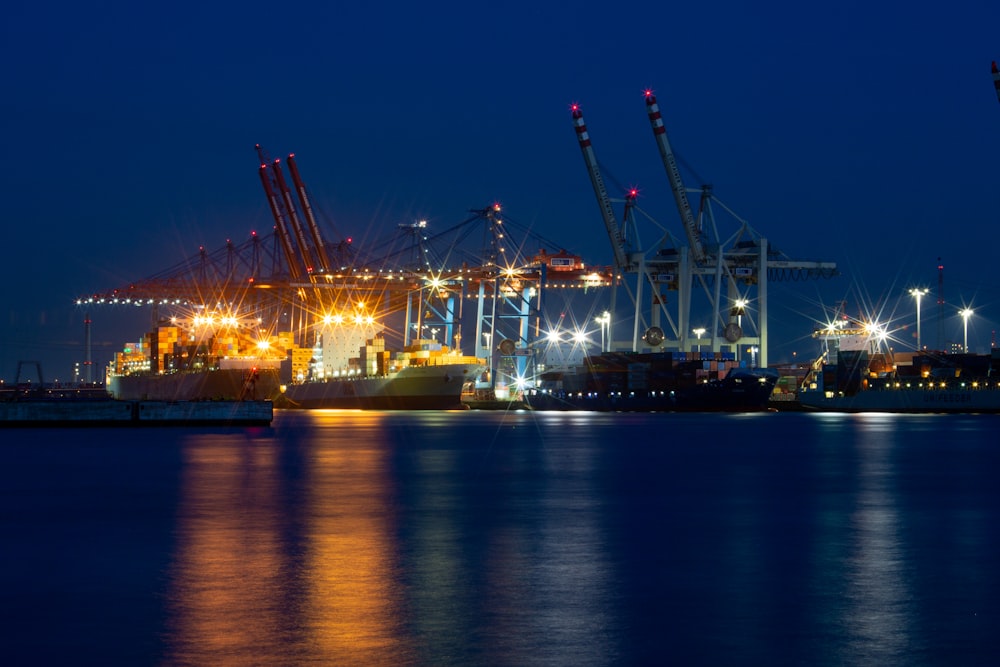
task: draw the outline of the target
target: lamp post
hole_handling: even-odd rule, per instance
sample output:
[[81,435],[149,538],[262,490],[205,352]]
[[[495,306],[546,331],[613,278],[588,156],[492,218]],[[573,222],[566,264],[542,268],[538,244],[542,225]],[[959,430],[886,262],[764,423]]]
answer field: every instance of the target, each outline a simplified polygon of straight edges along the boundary
[[968,321],[974,312],[969,308],[967,307],[960,311],[959,314],[963,319],[963,328],[964,332],[963,337],[963,344],[964,352],[968,353],[969,350],[968,345]]
[[[740,331],[740,337],[742,337],[742,317],[744,310],[748,303],[746,299],[741,298],[734,301],[734,307],[737,317],[737,325]],[[737,361],[741,359],[740,352],[740,347],[737,343],[735,347]]]
[[604,311],[601,316],[596,317],[595,320],[600,326],[601,332],[601,352],[607,351],[606,346],[606,331],[609,327],[610,319],[610,314],[608,311]]
[[735,300],[734,306],[735,306],[737,317],[737,323],[742,329],[742,316],[747,305],[748,305],[748,301],[742,298]]
[[693,333],[694,333],[698,340],[697,345],[697,351],[700,357],[700,341],[705,333],[707,329],[701,327],[693,329]]
[[916,321],[917,343],[916,347],[918,351],[922,351],[921,342],[921,318],[920,313],[921,297],[928,293],[928,288],[914,288],[909,290],[909,294],[915,298],[916,302]]

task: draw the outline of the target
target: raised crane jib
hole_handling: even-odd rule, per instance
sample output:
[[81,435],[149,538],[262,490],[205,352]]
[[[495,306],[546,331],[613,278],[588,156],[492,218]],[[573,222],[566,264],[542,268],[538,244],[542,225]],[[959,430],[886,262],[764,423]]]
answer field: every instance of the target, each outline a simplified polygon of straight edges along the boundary
[[304,183],[301,177],[293,154],[289,154],[287,160],[291,176],[302,207],[303,212],[315,245],[315,249],[320,265],[319,269],[324,272],[331,269],[331,264],[322,234],[315,218]]
[[700,232],[693,214],[674,154],[673,154],[656,99],[650,90],[645,92],[647,112],[659,150],[685,231],[693,259],[699,262],[704,261],[705,255]]
[[275,229],[283,251],[290,276],[294,279],[299,279],[301,275],[293,243],[283,216],[277,195],[271,182],[267,163],[262,163],[259,167],[259,174],[270,208],[275,224]]
[[298,257],[307,276],[311,274],[316,270],[309,244],[295,208],[290,189],[285,181],[279,160],[275,159],[273,163],[273,174],[293,232],[299,251]]
[[578,140],[590,179],[601,210],[601,215],[607,231],[612,248],[616,267],[623,270],[630,268],[624,239],[617,221],[614,215],[613,209],[604,184],[584,120],[579,106],[575,104],[571,107],[575,127]]

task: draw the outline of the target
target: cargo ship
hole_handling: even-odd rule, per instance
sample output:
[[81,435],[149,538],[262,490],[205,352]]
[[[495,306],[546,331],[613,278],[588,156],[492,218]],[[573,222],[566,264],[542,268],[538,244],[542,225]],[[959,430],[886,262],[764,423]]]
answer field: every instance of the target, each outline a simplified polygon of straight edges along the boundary
[[571,373],[543,374],[537,387],[522,391],[522,401],[532,410],[552,410],[710,412],[752,412],[768,410],[768,402],[778,378],[776,373],[767,369],[745,367],[730,354],[694,353],[690,359],[686,353],[659,352],[655,353],[607,353],[589,356],[584,366]]
[[214,367],[197,370],[182,370],[159,373],[144,372],[127,374],[107,373],[106,386],[113,398],[120,400],[153,400],[168,401],[274,399],[280,394],[281,381],[279,365],[269,366],[265,360],[246,360],[248,367]]
[[[185,341],[182,329],[163,325],[136,344],[127,345],[108,369],[106,384],[111,395],[118,400],[273,400],[278,407],[294,409],[331,408],[354,409],[421,410],[462,408],[461,397],[464,385],[473,382],[485,368],[484,360],[464,356],[433,340],[416,340],[397,353],[386,349],[384,336],[376,329],[339,329],[319,337],[314,348],[299,348],[292,343],[290,334],[281,334],[264,345],[243,345],[234,335],[220,343],[214,339],[200,344]],[[257,354],[240,353],[253,348]]]
[[383,375],[336,378],[287,385],[279,402],[282,407],[307,409],[318,408],[410,410],[462,409],[461,396],[465,385],[472,382],[483,369],[482,365],[474,363],[442,363],[433,365],[409,366]]
[[461,396],[466,385],[473,383],[486,367],[483,360],[463,355],[434,340],[419,339],[409,344],[400,352],[387,351],[384,337],[379,334],[365,340],[355,348],[356,341],[343,334],[340,338],[325,339],[314,349],[308,376],[291,378],[292,382],[283,385],[280,401],[282,407],[309,409],[320,408],[406,410],[462,409]]
[[988,354],[949,353],[943,352],[901,353],[879,352],[877,338],[860,331],[839,336],[816,362],[797,393],[797,401],[802,410],[857,413],[866,412],[913,413],[1000,413],[1000,350],[995,349]]

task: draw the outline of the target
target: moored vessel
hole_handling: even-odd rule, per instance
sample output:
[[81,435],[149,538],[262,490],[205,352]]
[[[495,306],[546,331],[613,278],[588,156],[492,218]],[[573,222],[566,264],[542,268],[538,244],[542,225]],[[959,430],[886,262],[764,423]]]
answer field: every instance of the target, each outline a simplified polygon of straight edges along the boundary
[[805,379],[797,394],[797,402],[804,410],[837,412],[946,413],[1000,413],[1000,350],[995,349],[988,354],[930,352],[914,353],[879,352],[878,334],[859,330],[836,337]]
[[543,377],[538,387],[523,391],[523,402],[533,410],[574,410],[638,412],[669,411],[710,412],[750,412],[767,410],[769,398],[778,378],[777,374],[767,369],[745,367],[730,354],[705,353],[704,358],[689,359],[684,353],[659,352],[655,353],[607,353],[589,356],[584,367],[577,369],[575,373]]
[[473,382],[486,366],[483,360],[463,355],[433,340],[416,340],[397,353],[386,349],[384,338],[375,326],[343,327],[319,336],[313,348],[296,347],[290,334],[280,334],[264,345],[246,343],[234,334],[220,342],[214,339],[202,342],[186,340],[182,328],[163,325],[144,337],[142,342],[128,345],[109,369],[106,382],[109,391],[115,399],[150,401],[241,400],[270,399],[281,408],[318,408],[416,410],[464,408],[460,398],[465,384]]
[[280,393],[281,380],[278,367],[214,368],[198,370],[188,370],[160,373],[138,373],[127,375],[107,374],[106,385],[109,393],[117,400],[148,400],[169,401],[273,399]]
[[281,396],[281,407],[298,408],[328,408],[406,410],[462,409],[461,396],[464,385],[473,381],[483,368],[482,364],[465,362],[418,366],[408,366],[384,375],[347,377],[304,382],[288,385]]

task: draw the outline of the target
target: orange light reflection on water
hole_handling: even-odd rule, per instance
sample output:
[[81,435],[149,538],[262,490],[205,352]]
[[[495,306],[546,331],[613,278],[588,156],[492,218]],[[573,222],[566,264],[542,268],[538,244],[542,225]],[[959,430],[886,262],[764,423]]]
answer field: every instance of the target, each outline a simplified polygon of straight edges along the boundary
[[[216,665],[293,664],[335,657],[340,664],[367,664],[374,655],[397,663],[410,661],[411,648],[399,627],[405,615],[401,609],[391,545],[394,518],[388,500],[385,453],[377,445],[338,447],[334,416],[317,414],[316,425],[322,429],[322,446],[303,447],[300,478],[287,474],[288,445],[270,437],[254,441],[240,435],[200,435],[183,444],[185,461],[178,506],[176,550],[168,593],[169,663],[198,664],[209,658]],[[352,437],[357,437],[360,417],[352,414]],[[377,415],[372,415],[371,430],[378,431]]]
[[[305,609],[310,636],[322,655],[334,656],[344,664],[364,664],[377,654],[381,659],[395,655],[400,662],[410,650],[399,628],[402,617],[400,586],[395,584],[397,565],[393,560],[392,538],[394,518],[390,501],[392,497],[385,450],[378,446],[379,437],[369,438],[369,446],[348,448],[326,447],[313,449],[305,506],[310,518],[304,529],[308,549],[304,571],[308,581]],[[377,416],[371,415],[371,427],[378,429]],[[356,428],[361,417],[353,415],[351,424]]]

